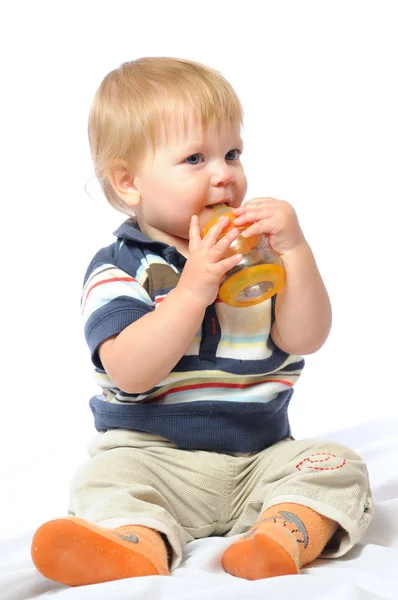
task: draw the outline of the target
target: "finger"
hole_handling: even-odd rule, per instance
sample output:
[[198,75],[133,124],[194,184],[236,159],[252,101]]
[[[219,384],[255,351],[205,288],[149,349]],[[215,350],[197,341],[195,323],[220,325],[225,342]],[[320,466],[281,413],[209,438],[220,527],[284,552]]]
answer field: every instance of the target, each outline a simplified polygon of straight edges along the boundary
[[[273,232],[274,229],[271,221],[267,222],[264,218],[263,220],[248,227],[240,234],[244,237],[250,237],[264,234],[267,235]],[[267,223],[270,226],[266,227]]]
[[247,223],[251,224],[259,221],[267,219],[273,216],[274,212],[273,210],[262,208],[264,209],[253,210],[238,216],[233,222],[233,225],[238,227],[243,225]]
[[260,207],[265,205],[269,206],[273,205],[279,201],[271,197],[264,197],[262,198],[254,198],[246,202],[239,207],[233,208],[234,214],[239,214],[243,213],[248,210],[250,210],[254,207]]
[[230,221],[228,217],[223,216],[218,220],[216,224],[211,227],[203,239],[203,244],[205,248],[210,248],[216,244],[218,238],[221,234]]
[[242,254],[235,254],[231,256],[217,262],[215,266],[217,273],[220,277],[235,266],[242,260],[243,256]]
[[197,215],[193,215],[190,222],[189,237],[189,251],[191,252],[197,248],[201,242],[201,238],[199,228],[199,221]]
[[234,228],[229,231],[210,249],[210,253],[212,253],[216,261],[226,252],[232,243],[239,235],[239,229]]

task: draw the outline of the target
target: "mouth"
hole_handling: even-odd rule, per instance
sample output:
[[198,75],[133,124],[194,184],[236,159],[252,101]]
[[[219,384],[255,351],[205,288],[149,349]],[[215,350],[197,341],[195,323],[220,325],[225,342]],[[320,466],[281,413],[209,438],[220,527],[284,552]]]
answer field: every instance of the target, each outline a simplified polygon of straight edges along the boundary
[[221,201],[204,206],[202,214],[200,216],[200,228],[203,232],[208,224],[215,219],[217,214],[220,214],[217,209],[227,205],[228,207],[229,199],[223,199]]
[[215,203],[209,204],[204,208],[211,210],[214,210],[216,206],[224,205],[229,207],[230,206],[232,202],[231,198],[225,198]]

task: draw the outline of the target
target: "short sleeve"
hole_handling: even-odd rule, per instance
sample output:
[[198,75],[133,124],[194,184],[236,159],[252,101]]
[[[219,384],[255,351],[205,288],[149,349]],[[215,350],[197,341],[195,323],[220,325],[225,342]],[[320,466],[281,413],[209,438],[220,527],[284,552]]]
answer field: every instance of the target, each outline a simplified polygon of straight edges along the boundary
[[85,282],[81,303],[84,322],[84,334],[90,350],[93,364],[103,372],[104,369],[99,357],[98,350],[101,343],[110,337],[118,334],[137,319],[154,310],[154,303],[140,282],[129,274],[112,264],[99,264],[93,268]]

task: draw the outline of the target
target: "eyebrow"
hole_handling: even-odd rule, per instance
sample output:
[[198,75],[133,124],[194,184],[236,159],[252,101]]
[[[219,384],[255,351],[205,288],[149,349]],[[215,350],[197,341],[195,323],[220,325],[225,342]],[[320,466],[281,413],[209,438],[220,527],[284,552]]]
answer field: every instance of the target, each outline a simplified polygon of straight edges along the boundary
[[[187,154],[187,156],[198,152],[202,150],[206,147],[206,143],[202,140],[196,141],[190,141],[185,144],[181,144],[180,148],[182,152]],[[237,146],[243,150],[243,141],[240,137],[236,142],[238,143],[231,142],[231,150]]]
[[205,147],[205,144],[203,140],[199,140],[197,141],[190,141],[185,144],[181,144],[180,148],[183,152],[188,154],[191,153],[195,153],[201,150]]

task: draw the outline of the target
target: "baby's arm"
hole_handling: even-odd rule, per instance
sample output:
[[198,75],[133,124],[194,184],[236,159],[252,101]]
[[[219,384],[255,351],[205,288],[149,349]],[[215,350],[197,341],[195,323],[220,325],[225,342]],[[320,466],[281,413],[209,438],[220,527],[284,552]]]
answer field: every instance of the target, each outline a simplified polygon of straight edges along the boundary
[[233,224],[238,226],[252,222],[243,235],[267,234],[272,247],[280,254],[286,273],[286,283],[277,296],[275,310],[275,319],[271,331],[271,336],[275,344],[281,349],[292,354],[310,354],[319,349],[327,339],[331,325],[331,308],[329,298],[310,247],[304,237],[295,212],[292,206],[286,202],[269,198],[258,198],[234,210],[237,216]]
[[166,376],[180,359],[191,343],[202,322],[206,306],[179,290],[178,286],[169,293],[156,310],[143,316],[126,328],[119,334],[103,342],[99,350],[100,359],[107,373],[115,384],[126,393],[141,393],[150,389]]
[[331,307],[329,297],[316,264],[312,251],[305,241],[301,246],[284,255],[283,260],[286,272],[286,283],[277,296],[275,310],[275,320],[271,330],[271,336],[275,344],[283,350],[292,354],[309,354],[315,352],[323,345],[327,338],[331,327]]
[[193,217],[190,231],[190,253],[179,281],[175,289],[171,291],[155,310],[143,316],[124,329],[118,335],[108,339],[101,344],[99,351],[100,358],[105,370],[113,382],[123,391],[129,393],[142,393],[152,388],[168,375],[187,350],[201,325],[207,306],[213,302],[217,296],[220,282],[225,272],[230,269],[242,259],[240,255],[223,258],[226,250],[237,235],[237,230],[230,230],[220,241],[216,241],[229,219],[223,218],[210,230],[203,240],[200,239],[197,217]]

